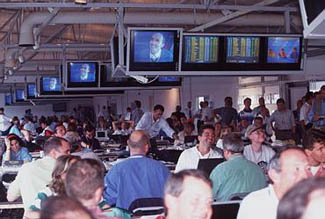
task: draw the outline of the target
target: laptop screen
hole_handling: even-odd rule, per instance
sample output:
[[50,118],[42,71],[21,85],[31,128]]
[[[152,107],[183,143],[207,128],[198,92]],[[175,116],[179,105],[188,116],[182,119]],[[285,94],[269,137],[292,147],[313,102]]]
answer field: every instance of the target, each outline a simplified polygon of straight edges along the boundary
[[236,219],[237,217],[237,216],[241,201],[227,201],[225,202],[215,202],[212,204],[213,212],[212,219]]
[[200,159],[198,165],[198,169],[199,169],[205,172],[209,175],[216,166],[225,161],[225,159],[223,158],[213,158],[211,159]]

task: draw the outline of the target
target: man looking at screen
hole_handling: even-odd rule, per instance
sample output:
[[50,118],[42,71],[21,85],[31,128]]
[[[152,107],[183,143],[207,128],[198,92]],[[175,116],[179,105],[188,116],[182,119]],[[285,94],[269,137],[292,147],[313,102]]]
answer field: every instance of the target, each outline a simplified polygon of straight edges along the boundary
[[149,44],[150,53],[149,54],[150,62],[172,62],[173,60],[173,55],[166,49],[164,49],[165,45],[165,40],[163,34],[159,33],[154,33],[151,37]]
[[56,90],[57,84],[57,79],[55,78],[51,78],[50,81],[50,85],[49,89],[52,90]]

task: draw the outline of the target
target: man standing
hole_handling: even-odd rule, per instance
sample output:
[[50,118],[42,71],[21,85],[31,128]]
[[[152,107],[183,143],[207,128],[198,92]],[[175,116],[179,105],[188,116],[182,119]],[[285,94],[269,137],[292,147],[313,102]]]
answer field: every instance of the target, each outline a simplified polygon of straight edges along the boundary
[[308,116],[309,120],[313,122],[313,127],[317,127],[321,129],[325,129],[325,85],[323,85],[320,90],[320,91],[319,95],[315,97],[313,104]]
[[245,98],[244,101],[244,109],[238,113],[238,119],[240,123],[242,120],[246,120],[247,121],[249,125],[251,125],[254,119],[255,115],[252,109],[250,108],[251,104],[251,99],[249,98]]
[[171,138],[178,139],[178,137],[174,130],[169,126],[165,119],[161,118],[164,111],[164,107],[163,106],[158,104],[159,105],[154,106],[153,112],[146,112],[138,123],[135,129],[136,130],[143,130],[149,133],[150,138],[158,136],[161,130],[165,132],[167,136]]
[[7,135],[9,132],[11,124],[10,120],[12,120],[9,117],[4,114],[4,108],[0,108],[0,133],[3,135]]
[[310,122],[308,116],[310,111],[312,107],[313,98],[313,94],[312,92],[308,92],[305,96],[305,102],[301,108],[300,111],[300,122],[302,126],[303,132],[303,138],[306,133],[312,126],[312,122]]
[[131,120],[135,121],[134,122],[134,125],[138,125],[137,124],[140,120],[142,117],[144,113],[142,109],[141,108],[141,101],[137,100],[134,101],[135,107],[134,111],[133,109],[131,116],[132,114]]
[[295,133],[295,128],[296,128],[295,124],[295,120],[293,114],[290,110],[286,109],[286,107],[284,99],[280,98],[276,101],[277,106],[277,110],[272,114],[270,118],[270,122],[273,123],[274,121],[274,125],[275,135],[277,140],[287,140],[294,139],[293,136]]
[[264,97],[260,97],[258,101],[259,102],[259,106],[255,107],[253,110],[254,116],[257,117],[255,116],[260,115],[261,111],[262,108],[265,107],[265,101]]
[[185,115],[182,111],[181,113],[181,106],[179,105],[176,106],[176,111],[171,114],[171,118],[172,116],[176,116],[178,119],[179,121],[181,117],[185,117]]
[[251,142],[252,143],[246,146],[245,146],[243,154],[244,154],[245,158],[253,162],[262,168],[265,173],[267,170],[267,166],[272,157],[276,154],[275,153],[272,148],[262,144],[265,140],[265,133],[263,127],[264,126],[258,126],[254,124],[254,125],[249,126],[246,131],[247,136]]
[[211,205],[213,200],[212,193],[212,182],[202,171],[198,170],[184,170],[171,176],[165,186],[165,192],[164,198],[165,206],[167,210],[167,215],[166,219],[210,219],[212,215],[212,209]]
[[247,196],[244,199],[241,203],[239,211],[236,219],[275,219],[276,217],[277,209],[279,201],[287,191],[300,181],[310,176],[309,167],[307,157],[303,150],[299,148],[286,148],[278,153],[271,159],[269,167],[268,174],[273,184],[271,184],[265,188],[251,193]]
[[218,152],[212,149],[212,145],[213,146],[215,142],[215,138],[214,127],[210,125],[205,125],[203,126],[202,126],[198,136],[199,144],[194,147],[191,148],[183,151],[180,156],[177,163],[175,170],[175,172],[178,172],[185,169],[196,169],[198,165],[200,159],[217,158],[222,158],[222,155]]
[[20,197],[22,197],[23,202],[25,210],[27,210],[34,200],[40,190],[44,188],[49,184],[52,179],[52,172],[54,168],[56,158],[62,155],[70,154],[70,145],[65,139],[56,137],[51,137],[45,142],[44,147],[44,151],[45,157],[32,162],[24,164],[19,170],[15,180],[10,184],[7,195],[8,202],[12,202],[16,200]]
[[239,134],[235,133],[230,133],[224,137],[223,142],[224,154],[226,161],[222,163],[215,167],[211,173],[210,178],[213,183],[213,190],[214,198],[218,201],[224,201],[229,200],[232,195],[236,193],[248,193],[263,188],[267,185],[265,177],[263,171],[257,165],[243,157],[242,152],[244,148],[244,145]]
[[232,99],[231,97],[227,97],[224,99],[225,105],[225,106],[214,110],[216,115],[218,114],[221,118],[222,124],[226,125],[231,126],[234,128],[232,129],[236,128],[237,124],[237,117],[238,115],[237,110],[232,107],[233,104]]
[[187,118],[188,119],[192,119],[194,114],[192,107],[192,103],[193,102],[189,101],[187,103],[187,108],[184,109],[184,112]]
[[133,201],[140,198],[156,198],[163,197],[163,189],[169,175],[169,171],[162,163],[146,157],[146,155],[150,147],[150,143],[148,135],[143,131],[134,131],[131,135],[128,141],[131,156],[127,159],[113,166],[113,168],[105,175],[105,186],[106,188],[103,195],[109,205],[114,205],[119,208],[128,209]]
[[325,133],[319,130],[315,129],[310,129],[307,133],[304,139],[303,143],[308,159],[309,164],[311,167],[311,172],[313,176],[318,177],[325,177]]

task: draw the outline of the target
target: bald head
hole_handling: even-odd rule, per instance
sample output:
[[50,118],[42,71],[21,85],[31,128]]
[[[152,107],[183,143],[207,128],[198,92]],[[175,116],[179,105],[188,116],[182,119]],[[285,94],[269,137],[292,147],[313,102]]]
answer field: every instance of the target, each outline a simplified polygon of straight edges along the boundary
[[148,135],[145,131],[141,130],[137,130],[133,132],[132,133],[129,138],[128,143],[128,144],[130,148],[131,155],[136,153],[139,154],[146,154],[149,149],[150,145],[150,140]]

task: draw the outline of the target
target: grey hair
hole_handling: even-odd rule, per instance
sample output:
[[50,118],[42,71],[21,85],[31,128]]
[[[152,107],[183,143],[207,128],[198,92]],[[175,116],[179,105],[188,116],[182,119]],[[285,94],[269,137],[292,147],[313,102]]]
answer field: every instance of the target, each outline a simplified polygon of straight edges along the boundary
[[171,174],[166,183],[165,186],[164,193],[166,197],[167,194],[175,197],[179,197],[179,196],[183,191],[183,187],[184,181],[186,177],[192,177],[201,180],[207,184],[211,189],[212,187],[212,182],[206,174],[206,173],[200,170],[194,169],[187,169],[174,174]]
[[244,149],[244,144],[241,138],[241,134],[239,133],[228,133],[223,139],[223,149],[234,153],[239,153],[243,151]]

